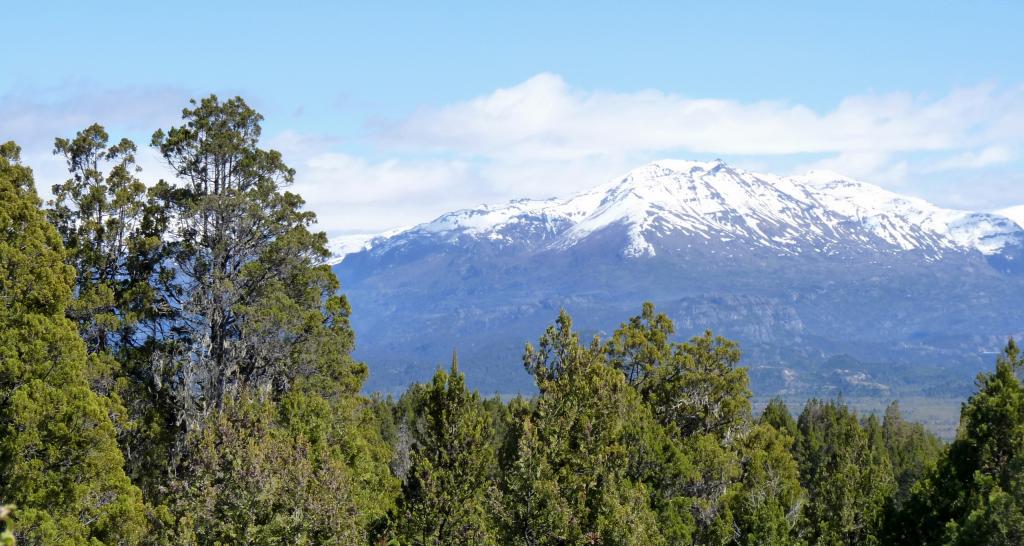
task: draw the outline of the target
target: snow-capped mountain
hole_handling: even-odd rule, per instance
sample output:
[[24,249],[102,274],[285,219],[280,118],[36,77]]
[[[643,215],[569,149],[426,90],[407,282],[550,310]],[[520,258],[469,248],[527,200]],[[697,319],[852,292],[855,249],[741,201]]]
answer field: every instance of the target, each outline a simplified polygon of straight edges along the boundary
[[501,205],[454,211],[425,224],[376,236],[361,236],[335,240],[335,248],[339,261],[347,254],[367,250],[385,251],[415,239],[429,239],[457,243],[467,238],[539,250],[568,248],[611,226],[626,228],[629,237],[620,252],[627,257],[650,257],[688,237],[706,244],[714,242],[749,248],[761,248],[784,254],[823,253],[863,250],[884,252],[919,251],[934,260],[949,252],[977,251],[986,255],[998,254],[1008,246],[1020,247],[1024,241],[1024,231],[1015,221],[998,214],[943,209],[918,198],[902,196],[873,185],[830,172],[811,172],[804,176],[786,177],[748,172],[719,161],[705,162],[666,160],[645,165],[612,182],[563,199],[520,200]]
[[356,354],[371,364],[370,388],[404,388],[412,380],[424,380],[457,348],[466,377],[480,390],[505,392],[529,391],[531,383],[518,361],[524,341],[535,340],[564,307],[586,335],[605,335],[649,300],[675,320],[682,338],[708,329],[741,342],[756,394],[834,395],[836,391],[897,397],[966,391],[1008,336],[1024,334],[1024,229],[1017,208],[1001,214],[952,210],[829,172],[787,177],[749,172],[721,162],[669,161],[652,162],[596,188],[563,198],[518,201],[451,212],[426,223],[376,236],[352,236],[331,241],[338,261],[334,268],[353,307],[352,322],[360,336]]

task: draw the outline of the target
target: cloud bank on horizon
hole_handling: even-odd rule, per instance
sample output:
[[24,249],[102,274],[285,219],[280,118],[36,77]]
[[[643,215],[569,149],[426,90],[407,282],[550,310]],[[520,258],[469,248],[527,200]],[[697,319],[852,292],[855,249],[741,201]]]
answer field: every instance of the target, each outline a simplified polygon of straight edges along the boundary
[[[374,232],[424,221],[451,209],[517,198],[563,195],[596,185],[657,157],[720,158],[745,168],[791,175],[811,169],[828,169],[925,198],[944,206],[984,210],[1024,203],[1024,169],[1019,158],[1024,139],[1024,84],[986,83],[955,89],[938,98],[906,92],[850,95],[828,110],[797,103],[692,97],[656,89],[622,92],[576,87],[557,74],[542,72],[518,84],[447,104],[422,107],[404,116],[383,117],[366,114],[364,125],[353,134],[314,132],[288,126],[289,119],[276,120],[265,134],[267,144],[281,150],[298,173],[296,187],[319,217],[321,227],[331,234]],[[53,137],[67,135],[95,120],[127,133],[144,149],[150,130],[172,124],[189,94],[176,88],[127,88],[77,93],[53,101],[9,94],[0,99],[0,136],[17,140],[26,149],[26,160],[36,169],[41,191],[62,178],[60,162],[49,154]],[[151,150],[139,157],[147,179],[170,175]]]

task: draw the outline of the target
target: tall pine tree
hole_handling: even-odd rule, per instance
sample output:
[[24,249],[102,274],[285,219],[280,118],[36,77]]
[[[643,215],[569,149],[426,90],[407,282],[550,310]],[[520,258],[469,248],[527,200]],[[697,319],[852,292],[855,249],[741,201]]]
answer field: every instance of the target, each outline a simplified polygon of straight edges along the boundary
[[798,420],[799,436],[794,450],[799,464],[801,480],[810,497],[806,512],[808,540],[813,543],[827,545],[877,544],[885,506],[896,487],[891,466],[877,426],[862,427],[854,413],[841,403],[809,400]]
[[746,370],[739,367],[739,350],[736,344],[707,332],[685,344],[670,340],[676,328],[667,315],[656,313],[652,304],[645,302],[641,314],[622,324],[605,346],[609,365],[620,370],[661,424],[650,445],[658,445],[653,467],[646,472],[644,481],[653,487],[656,509],[669,542],[694,542],[706,544],[791,544],[800,532],[798,524],[805,496],[798,479],[796,464],[787,449],[792,440],[768,426],[753,427]]
[[54,185],[48,216],[64,240],[67,262],[76,269],[73,303],[68,310],[69,317],[78,322],[82,336],[91,352],[117,354],[166,337],[168,321],[175,313],[169,297],[173,295],[173,272],[166,262],[167,247],[162,240],[169,220],[167,185],[160,184],[149,190],[138,177],[139,168],[135,163],[136,145],[126,138],[111,145],[107,131],[100,124],[94,124],[70,137],[55,139],[54,152],[65,159],[70,176],[64,183]]
[[[355,338],[348,321],[351,310],[327,262],[326,235],[309,230],[316,218],[299,196],[286,190],[295,175],[277,151],[260,148],[262,117],[238,97],[223,101],[212,95],[183,110],[183,125],[155,133],[152,141],[176,176],[176,189],[169,195],[172,217],[168,238],[175,270],[177,318],[170,341],[151,361],[153,373],[171,396],[171,417],[177,431],[164,500],[172,510],[162,526],[205,545],[224,541],[227,536],[253,535],[259,544],[287,538],[323,543],[345,541],[353,527],[365,531],[370,521],[384,516],[394,500],[395,482],[388,474],[389,452],[375,427],[371,405],[358,394],[368,369],[351,358]],[[287,469],[275,466],[289,457],[295,458],[294,471],[306,473],[311,490],[280,489],[280,504],[248,501],[257,486],[247,468],[260,469],[269,479],[287,481]],[[349,528],[335,528],[334,539],[312,538],[328,532],[337,520],[331,511],[302,504],[317,490],[338,492],[341,507],[349,506]],[[225,506],[245,507],[235,512],[246,516],[215,521],[195,517],[213,499]],[[323,526],[313,531],[297,518],[280,520],[280,512],[299,514],[308,511],[322,515]],[[255,449],[245,437],[266,438],[266,449]],[[217,482],[211,496],[197,489]],[[210,444],[226,446],[223,451],[207,449]],[[284,498],[296,494],[295,503]]]

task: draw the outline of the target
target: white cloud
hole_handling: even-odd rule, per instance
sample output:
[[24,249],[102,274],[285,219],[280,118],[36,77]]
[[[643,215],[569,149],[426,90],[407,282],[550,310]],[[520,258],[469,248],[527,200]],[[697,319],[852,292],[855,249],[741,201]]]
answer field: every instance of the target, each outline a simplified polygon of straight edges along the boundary
[[540,74],[518,85],[453,105],[420,111],[404,120],[378,127],[382,141],[404,148],[437,150],[477,156],[544,160],[577,158],[612,153],[634,153],[671,150],[720,155],[780,155],[814,153],[882,153],[954,150],[1003,134],[1003,138],[1022,139],[1024,127],[1007,127],[1001,122],[1008,112],[1024,112],[1024,88],[1001,90],[987,85],[955,91],[934,101],[904,93],[852,96],[843,100],[832,110],[821,114],[804,105],[781,102],[743,102],[719,99],[696,99],[654,90],[628,93],[588,92],[572,88],[557,75]]
[[467,162],[456,160],[409,161],[392,159],[374,163],[358,157],[336,152],[323,152],[300,158],[286,155],[286,159],[297,170],[296,183],[292,190],[302,195],[311,209],[317,212],[319,227],[330,233],[353,232],[376,232],[400,225],[419,222],[447,211],[454,207],[470,205],[466,201],[474,174]]
[[[179,120],[181,109],[187,102],[189,95],[180,89],[165,87],[139,87],[108,89],[83,88],[69,93],[66,89],[32,89],[0,96],[0,133],[6,139],[14,139],[26,147],[43,145],[51,147],[56,136],[70,135],[96,122],[126,131],[150,134],[154,130]],[[149,141],[136,144],[144,145]]]
[[[557,75],[544,73],[513,86],[453,104],[422,109],[405,118],[372,126],[377,142],[396,156],[410,155],[465,160],[477,173],[450,186],[444,191],[494,195],[496,199],[563,195],[601,182],[656,157],[716,156],[748,166],[772,165],[775,172],[804,172],[810,169],[827,169],[948,204],[955,200],[943,171],[984,168],[1016,160],[1013,150],[1024,144],[1024,86],[981,85],[955,90],[939,98],[895,92],[849,96],[830,109],[820,111],[804,105],[777,101],[746,102],[711,98],[694,98],[653,90],[630,92],[589,91],[572,87]],[[985,199],[984,183],[973,190],[979,202]]]
[[801,164],[791,170],[792,174],[802,174],[812,170],[820,170],[829,171],[878,184],[886,184],[897,185],[905,182],[909,169],[908,163],[903,160],[895,160],[893,153],[876,151],[844,152],[807,164]]

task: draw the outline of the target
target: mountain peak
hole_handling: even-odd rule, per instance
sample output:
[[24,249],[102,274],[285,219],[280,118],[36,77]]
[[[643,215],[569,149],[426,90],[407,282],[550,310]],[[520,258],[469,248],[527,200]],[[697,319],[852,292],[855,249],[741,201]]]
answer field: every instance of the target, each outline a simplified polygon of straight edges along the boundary
[[392,246],[387,243],[429,238],[448,245],[474,241],[534,251],[568,249],[600,233],[616,230],[626,237],[618,252],[626,258],[653,257],[661,251],[673,252],[696,248],[729,253],[762,250],[781,255],[921,251],[930,259],[940,259],[944,253],[977,251],[987,255],[999,253],[1005,246],[1024,246],[1024,229],[1001,216],[940,208],[919,198],[903,196],[831,171],[815,170],[801,176],[788,177],[753,173],[731,167],[722,160],[702,161],[663,159],[635,168],[614,181],[562,199],[512,201],[505,204],[453,211],[424,224],[354,245],[338,245],[363,251]]
[[710,171],[728,165],[721,159],[716,159],[709,161],[703,161],[676,159],[661,159],[649,163],[642,168],[648,167],[663,168],[679,172]]
[[808,184],[817,184],[822,185],[837,182],[845,182],[862,183],[862,182],[834,171],[825,169],[812,169],[801,175],[794,177]]

